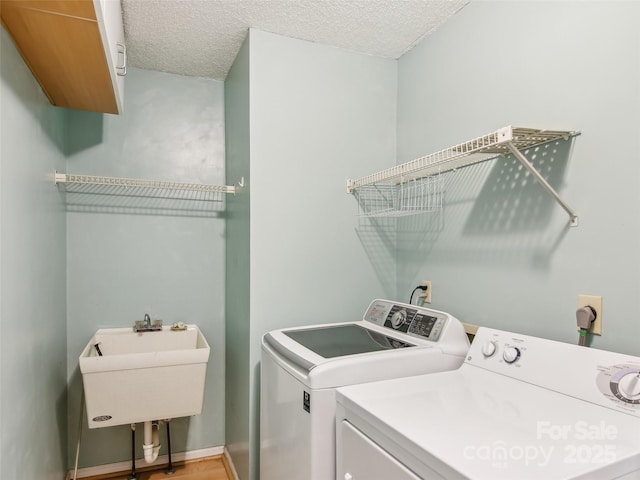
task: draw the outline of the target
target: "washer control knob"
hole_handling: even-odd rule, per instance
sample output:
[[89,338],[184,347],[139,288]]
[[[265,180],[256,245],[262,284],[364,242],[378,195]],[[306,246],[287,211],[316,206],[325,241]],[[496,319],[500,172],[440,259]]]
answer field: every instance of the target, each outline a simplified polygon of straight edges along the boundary
[[506,347],[503,354],[503,358],[505,362],[511,364],[517,361],[520,357],[521,352],[520,351],[517,347]]
[[618,385],[618,389],[620,394],[624,397],[629,400],[640,400],[640,373],[630,373],[621,378]]
[[398,329],[405,321],[407,316],[407,312],[404,310],[399,310],[392,315],[391,322],[393,328]]
[[484,357],[487,358],[493,356],[496,352],[497,346],[496,348],[496,343],[493,341],[486,341],[488,342],[484,343],[481,350]]

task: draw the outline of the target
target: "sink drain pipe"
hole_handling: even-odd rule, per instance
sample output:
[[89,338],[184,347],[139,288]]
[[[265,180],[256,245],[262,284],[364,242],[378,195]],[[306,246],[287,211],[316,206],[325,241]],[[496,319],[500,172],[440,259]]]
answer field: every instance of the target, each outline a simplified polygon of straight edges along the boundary
[[144,424],[144,444],[143,442],[144,459],[146,463],[153,463],[157,458],[160,450],[159,431],[159,425],[157,421],[146,421]]
[[[168,456],[168,465],[165,472],[168,475],[175,473],[172,463],[170,431],[170,423],[171,419],[160,420],[143,422],[144,430],[144,438],[143,443],[144,459],[146,463],[152,463],[157,460],[161,446],[159,440],[159,429],[161,423],[166,423]],[[131,439],[131,445],[132,465],[129,480],[139,480],[136,471],[136,437],[135,433],[136,429],[136,424],[132,422],[131,427],[132,434]]]

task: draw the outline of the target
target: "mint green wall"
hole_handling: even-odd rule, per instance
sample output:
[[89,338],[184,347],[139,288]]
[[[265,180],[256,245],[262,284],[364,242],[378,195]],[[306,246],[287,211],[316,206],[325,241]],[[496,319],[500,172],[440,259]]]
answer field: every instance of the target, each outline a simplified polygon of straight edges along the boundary
[[249,299],[250,267],[250,220],[249,187],[251,181],[249,167],[250,134],[249,129],[249,41],[247,36],[225,81],[226,172],[228,180],[237,183],[243,176],[245,185],[236,195],[229,197],[226,210],[226,277],[225,294],[226,316],[226,382],[225,386],[226,416],[226,445],[241,479],[248,478],[249,459],[248,455],[250,388],[249,380],[250,362],[250,303]]
[[640,261],[640,167],[638,162],[640,126],[640,2],[520,2],[473,2],[399,60],[398,115],[398,162],[403,162],[508,125],[582,131],[570,153],[565,145],[539,151],[533,160],[580,216],[580,227],[567,228],[568,217],[538,185],[510,171],[511,162],[497,161],[447,174],[443,213],[417,237],[410,224],[400,223],[397,258],[399,293],[408,292],[421,278],[433,280],[433,306],[453,313],[464,321],[571,342],[576,341],[575,312],[578,294],[603,295],[603,337],[594,339],[593,346],[639,355],[637,338],[640,334],[639,278],[637,272]]
[[[267,307],[252,311],[252,355],[257,359],[260,354],[259,340],[266,331],[282,327],[360,318],[374,295],[393,295],[378,277],[357,234],[357,204],[354,198],[346,193],[346,180],[388,165],[395,156],[396,62],[258,31],[251,32],[251,263],[251,302],[256,305],[268,305],[279,310],[277,316]],[[308,308],[315,300],[321,301],[324,308]]]
[[60,196],[53,182],[54,170],[64,170],[65,111],[51,106],[4,29],[0,29],[1,40],[0,81],[0,366],[1,478],[9,480],[33,479],[44,480],[62,480],[66,470],[66,345],[65,215]]
[[[224,367],[225,355],[224,294],[225,264],[224,215],[222,209],[203,214],[185,202],[142,201],[129,197],[108,198],[92,195],[68,196],[67,240],[68,302],[69,463],[73,464],[82,381],[78,366],[78,356],[95,331],[103,327],[128,327],[147,313],[168,323],[180,321],[199,324],[211,347],[203,412],[198,416],[174,419],[172,423],[172,451],[178,452],[224,445]],[[224,84],[218,81],[133,69],[129,69],[124,114],[117,116],[78,112],[69,112],[70,152],[66,168],[71,173],[90,174],[224,185]],[[128,426],[88,430],[85,423],[81,451],[80,466],[92,466],[130,459],[130,430]],[[166,443],[162,434],[162,454],[166,454]],[[138,448],[141,452],[142,439],[139,435]]]
[[[242,370],[227,366],[228,375],[232,368],[235,376],[226,382],[248,397],[241,400],[244,411],[228,412],[227,423],[241,422],[242,436],[228,439],[233,459],[242,480],[259,477],[259,371],[261,335],[280,327],[352,320],[361,318],[364,309],[374,297],[392,295],[376,272],[356,230],[356,202],[346,191],[346,180],[389,165],[395,156],[396,62],[258,31],[251,29],[248,42],[239,56],[227,82],[227,111],[240,107],[235,126],[228,124],[228,151],[238,150],[237,156],[227,161],[242,160],[241,171],[246,169],[246,147],[250,146],[249,161],[250,217],[243,202],[241,222],[245,239],[232,239],[229,220],[228,247],[249,255],[250,266],[243,265],[239,274],[243,281],[230,286],[228,270],[227,296],[250,302],[238,317],[237,333],[232,341],[241,352]],[[228,252],[228,268],[233,260]],[[244,243],[231,247],[231,241]]]

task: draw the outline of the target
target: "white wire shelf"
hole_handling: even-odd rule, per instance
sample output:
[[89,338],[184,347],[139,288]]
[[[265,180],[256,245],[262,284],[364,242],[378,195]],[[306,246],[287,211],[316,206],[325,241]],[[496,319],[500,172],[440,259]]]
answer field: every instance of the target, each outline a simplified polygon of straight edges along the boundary
[[[581,133],[576,131],[546,130],[508,126],[491,133],[442,150],[355,180],[347,180],[347,191],[359,198],[370,194],[370,186],[377,186],[381,192],[391,186],[399,185],[434,176],[463,167],[490,160],[509,153],[513,154],[570,216],[570,225],[578,226],[578,216],[560,197],[557,193],[523,155],[522,151],[550,142],[569,139]],[[381,210],[378,215],[372,209],[368,215],[389,216]],[[400,211],[408,211],[399,202],[394,208]],[[414,213],[425,211],[416,209]],[[363,189],[368,193],[362,194]]]
[[225,194],[236,194],[236,186],[217,185],[174,182],[114,177],[68,174],[55,172],[54,180],[56,185],[64,184],[65,191],[72,193],[80,193],[100,195],[116,195],[184,200],[211,201],[222,201]]

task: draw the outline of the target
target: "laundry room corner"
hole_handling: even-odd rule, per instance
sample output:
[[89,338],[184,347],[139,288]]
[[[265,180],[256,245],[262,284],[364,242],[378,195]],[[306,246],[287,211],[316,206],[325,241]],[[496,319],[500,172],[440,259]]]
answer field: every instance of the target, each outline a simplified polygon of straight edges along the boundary
[[[234,430],[248,418],[251,422],[227,440],[236,459],[250,456],[251,474],[239,471],[240,478],[257,478],[260,338],[269,330],[286,326],[320,323],[330,317],[337,321],[345,316],[356,318],[362,315],[362,308],[374,297],[394,296],[393,283],[387,289],[375,271],[355,232],[357,204],[346,192],[346,179],[360,171],[391,165],[395,154],[396,64],[394,60],[373,57],[315,43],[297,40],[252,29],[246,41],[227,82],[226,105],[242,106],[243,111],[232,122],[227,115],[228,129],[236,121],[243,125],[227,139],[227,151],[235,152],[247,162],[250,213],[244,212],[245,231],[251,240],[228,238],[228,248],[242,248],[249,257],[249,266],[243,267],[250,283],[237,291],[228,290],[227,295],[240,295],[250,303],[242,310],[250,317],[236,318],[243,326],[235,325],[236,338],[226,340],[249,350],[234,361],[243,368],[241,372],[231,379],[228,369],[227,397],[244,403],[244,392],[249,391],[250,410],[236,413],[240,418],[227,417],[227,423]],[[241,153],[241,138],[249,139],[250,151]],[[227,323],[237,314],[229,310]],[[238,257],[229,251],[227,261]]]

